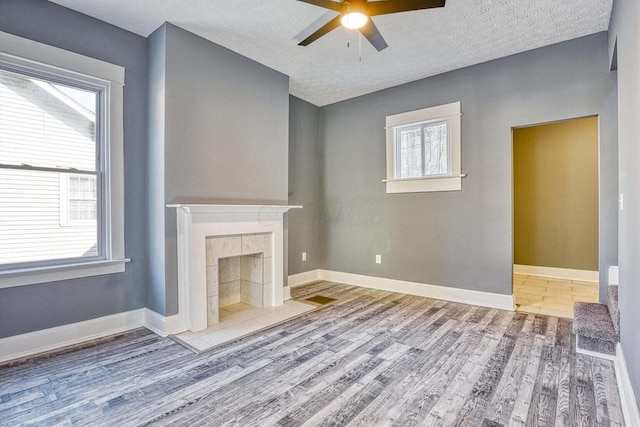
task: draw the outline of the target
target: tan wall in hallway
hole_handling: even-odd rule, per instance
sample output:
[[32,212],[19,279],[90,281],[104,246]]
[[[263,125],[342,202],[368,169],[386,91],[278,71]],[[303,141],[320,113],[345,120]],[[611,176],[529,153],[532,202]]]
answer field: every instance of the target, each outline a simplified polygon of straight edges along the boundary
[[514,250],[515,264],[598,271],[598,118],[592,117],[513,130],[514,180]]

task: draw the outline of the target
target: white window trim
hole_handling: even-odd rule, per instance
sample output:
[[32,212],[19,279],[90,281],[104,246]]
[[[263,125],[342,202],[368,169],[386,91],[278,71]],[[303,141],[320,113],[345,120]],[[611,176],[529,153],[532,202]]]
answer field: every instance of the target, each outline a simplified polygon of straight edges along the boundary
[[72,79],[76,78],[82,81],[93,81],[105,87],[104,95],[106,104],[110,106],[103,119],[105,136],[102,155],[106,164],[106,170],[104,187],[105,195],[104,199],[110,202],[104,207],[105,227],[102,233],[106,240],[104,252],[101,260],[92,259],[85,262],[74,259],[65,264],[60,264],[4,270],[0,271],[0,288],[34,284],[123,272],[125,271],[125,263],[130,260],[125,257],[124,238],[124,203],[123,98],[124,76],[125,71],[123,67],[6,33],[0,32],[0,62],[15,67],[34,70],[39,73],[50,73]]
[[[387,179],[383,181],[386,185],[386,193],[394,193],[427,192],[446,191],[460,191],[462,187],[461,179],[467,175],[461,173],[461,102],[452,103],[399,114],[387,116],[385,125],[386,133],[386,147]],[[393,128],[423,122],[448,120],[449,147],[450,153],[450,173],[445,175],[438,175],[401,179],[396,179],[395,132]]]

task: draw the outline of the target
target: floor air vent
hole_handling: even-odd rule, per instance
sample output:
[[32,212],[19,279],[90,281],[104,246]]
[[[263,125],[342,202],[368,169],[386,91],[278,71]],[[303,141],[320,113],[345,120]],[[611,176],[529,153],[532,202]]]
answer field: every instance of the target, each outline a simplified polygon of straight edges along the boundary
[[336,299],[320,295],[317,295],[312,297],[304,299],[304,301],[310,302],[314,304],[321,305],[326,305],[336,301]]

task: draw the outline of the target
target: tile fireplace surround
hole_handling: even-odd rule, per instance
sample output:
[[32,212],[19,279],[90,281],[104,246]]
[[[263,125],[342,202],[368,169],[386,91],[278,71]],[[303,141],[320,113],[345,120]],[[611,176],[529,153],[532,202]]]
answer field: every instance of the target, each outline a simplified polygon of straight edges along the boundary
[[[220,260],[245,255],[250,255],[263,261],[262,282],[247,280],[244,285],[246,297],[258,305],[256,294],[249,296],[249,288],[253,286],[256,292],[259,282],[262,292],[262,306],[267,307],[282,306],[284,297],[284,214],[293,208],[301,208],[301,206],[269,205],[193,204],[181,204],[166,205],[177,209],[178,281],[179,314],[185,329],[194,332],[201,331],[218,321],[220,298],[229,303],[231,290],[225,285],[221,287],[220,265]],[[239,262],[251,263],[251,259]]]
[[219,322],[220,308],[239,303],[243,303],[258,308],[271,307],[278,304],[273,304],[272,277],[273,262],[272,251],[272,234],[245,234],[233,236],[219,236],[206,238],[207,275],[207,325],[211,326]]

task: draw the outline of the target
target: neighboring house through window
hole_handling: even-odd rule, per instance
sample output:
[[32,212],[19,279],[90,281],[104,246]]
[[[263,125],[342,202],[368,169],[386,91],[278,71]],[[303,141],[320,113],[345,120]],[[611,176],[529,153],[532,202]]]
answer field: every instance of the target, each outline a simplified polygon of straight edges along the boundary
[[460,169],[460,102],[448,104],[386,117],[387,143],[387,193],[393,193],[444,191],[461,190],[461,181],[462,175]]
[[120,67],[0,32],[0,287],[13,286],[124,271],[122,127],[122,98],[124,70]]
[[60,226],[85,226],[95,228],[98,217],[97,206],[97,181],[95,176],[85,175],[61,174],[60,185]]
[[67,193],[68,209],[67,220],[72,223],[77,222],[95,221],[97,218],[96,178],[89,176],[78,176],[70,175],[68,178],[68,195]]

